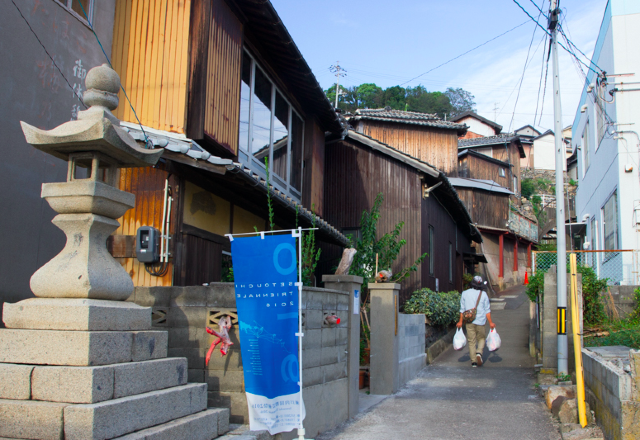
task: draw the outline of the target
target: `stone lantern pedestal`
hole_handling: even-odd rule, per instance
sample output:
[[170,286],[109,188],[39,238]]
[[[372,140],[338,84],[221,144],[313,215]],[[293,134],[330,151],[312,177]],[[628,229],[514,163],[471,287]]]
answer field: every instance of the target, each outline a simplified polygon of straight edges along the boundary
[[[116,219],[135,206],[135,196],[114,187],[116,168],[154,165],[163,151],[142,148],[122,129],[110,110],[116,109],[120,85],[118,75],[105,64],[90,71],[86,78],[84,101],[91,108],[79,114],[79,120],[68,122],[50,131],[43,131],[22,122],[27,141],[35,147],[69,162],[67,182],[43,184],[42,195],[58,214],[52,221],[68,236],[63,251],[32,275],[31,288],[36,297],[4,306],[3,320],[7,328],[0,330],[0,438],[57,440],[156,439],[180,439],[209,440],[228,430],[228,409],[207,409],[207,384],[187,384],[187,358],[167,358],[168,332],[151,330],[151,309],[123,301],[134,291],[131,278],[106,250],[106,239],[119,225]],[[76,166],[84,166],[91,170],[89,179],[75,179]]]

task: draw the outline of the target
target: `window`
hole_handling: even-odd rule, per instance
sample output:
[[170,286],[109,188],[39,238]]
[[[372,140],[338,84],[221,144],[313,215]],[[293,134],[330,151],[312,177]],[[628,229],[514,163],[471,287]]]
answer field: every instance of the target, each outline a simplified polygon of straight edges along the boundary
[[504,177],[506,176],[505,171],[505,169],[504,168],[500,168],[499,171],[499,175],[500,177]]
[[515,175],[513,178],[513,192],[517,194],[518,192],[519,194],[518,187],[518,179]]
[[429,226],[429,275],[433,276],[434,274],[434,264],[435,260],[434,247],[434,230],[433,226]]
[[589,139],[589,122],[587,119],[583,133],[582,138],[582,142],[583,164],[583,176],[585,175],[589,167],[590,163]]
[[[598,243],[597,236],[598,228],[597,221],[595,216],[592,216],[590,223],[590,239],[591,243],[590,250],[598,250]],[[597,253],[591,253],[591,267],[597,267]]]
[[93,10],[94,4],[94,0],[55,0],[67,9],[71,11],[79,18],[84,22],[92,22]]
[[602,214],[604,238],[604,250],[611,250],[618,249],[618,230],[617,207],[617,191],[614,191],[605,204],[602,209]]
[[303,146],[304,123],[302,119],[253,58],[245,50],[242,61],[239,136],[239,157],[240,161],[266,178],[265,159],[269,162],[271,184],[299,200],[301,196],[302,184]]
[[452,283],[453,281],[453,253],[452,244],[453,243],[449,242],[449,282]]

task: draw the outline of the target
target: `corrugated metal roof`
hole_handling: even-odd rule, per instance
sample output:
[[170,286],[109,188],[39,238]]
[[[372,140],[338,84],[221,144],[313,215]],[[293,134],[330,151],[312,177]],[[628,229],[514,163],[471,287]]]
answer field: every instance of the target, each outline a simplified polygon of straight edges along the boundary
[[444,121],[435,114],[429,114],[425,113],[395,110],[388,107],[381,109],[357,109],[354,115],[347,117],[348,120],[368,120],[399,123],[432,127],[439,128],[457,130],[459,134],[464,134],[468,127],[464,124],[460,124],[449,121]]
[[508,189],[503,187],[494,181],[492,180],[477,179],[463,178],[454,178],[450,177],[449,179],[454,187],[458,187],[473,188],[484,190],[496,193],[501,193],[511,195],[516,195]]

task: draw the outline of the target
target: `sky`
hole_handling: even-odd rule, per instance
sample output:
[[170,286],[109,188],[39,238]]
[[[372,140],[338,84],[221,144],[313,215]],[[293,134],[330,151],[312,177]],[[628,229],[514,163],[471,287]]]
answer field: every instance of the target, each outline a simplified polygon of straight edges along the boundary
[[[337,80],[329,68],[338,63],[346,72],[346,77],[340,79],[340,85],[352,86],[364,83],[374,83],[383,88],[398,85],[414,87],[421,84],[431,91],[444,91],[449,87],[465,89],[475,96],[476,107],[479,114],[502,125],[504,133],[529,124],[542,131],[553,128],[552,64],[549,60],[546,88],[540,91],[544,84],[544,32],[518,6],[514,0],[394,0],[270,0],[323,89],[329,88]],[[606,0],[561,0],[562,22],[567,37],[588,57],[592,55],[606,5]],[[559,73],[564,127],[572,125],[584,82],[582,74],[569,54],[559,47]],[[550,1],[534,0],[517,0],[536,20],[540,14],[534,2],[547,14]],[[425,75],[420,75],[518,26],[520,26],[473,51]],[[546,18],[540,17],[539,21],[546,29]]]

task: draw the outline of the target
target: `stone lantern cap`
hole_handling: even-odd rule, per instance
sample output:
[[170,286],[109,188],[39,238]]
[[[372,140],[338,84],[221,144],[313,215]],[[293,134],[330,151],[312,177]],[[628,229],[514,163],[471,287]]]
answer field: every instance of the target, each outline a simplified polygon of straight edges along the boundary
[[120,78],[107,64],[89,70],[85,82],[87,90],[84,94],[84,102],[91,107],[78,113],[78,120],[65,123],[51,130],[42,130],[21,121],[21,125],[27,142],[42,151],[69,162],[69,156],[78,153],[98,153],[107,158],[112,160],[115,167],[144,167],[154,165],[163,153],[162,149],[147,149],[139,146],[129,133],[120,127],[120,121],[110,112],[118,106],[118,93],[120,89]]

